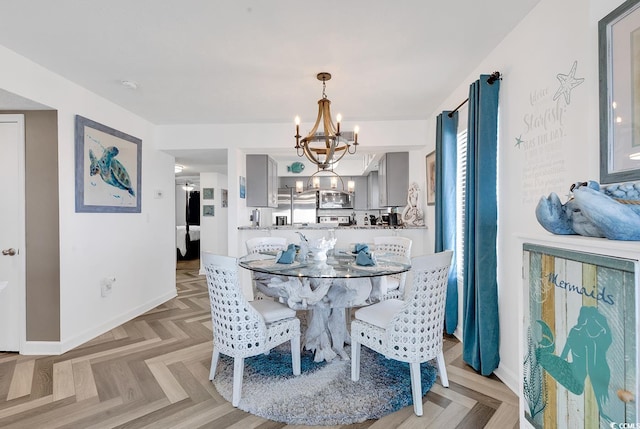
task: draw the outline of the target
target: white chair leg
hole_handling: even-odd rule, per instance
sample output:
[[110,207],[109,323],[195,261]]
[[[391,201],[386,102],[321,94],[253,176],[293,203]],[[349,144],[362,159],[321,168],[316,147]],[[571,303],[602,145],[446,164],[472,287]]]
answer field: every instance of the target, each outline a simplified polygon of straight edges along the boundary
[[217,367],[217,365],[219,358],[219,354],[214,345],[213,349],[212,356],[210,374],[208,379],[212,381],[214,379]]
[[421,371],[419,362],[410,363],[410,370],[412,393],[414,405],[414,413],[418,416],[422,416],[423,412],[422,400],[421,379]]
[[351,377],[352,381],[358,381],[360,374],[360,366],[361,344],[352,336],[351,353],[352,353],[351,358]]
[[301,374],[301,358],[300,335],[296,335],[291,340],[291,346],[292,362],[293,374],[297,376]]
[[448,377],[447,374],[443,352],[442,351],[438,354],[437,359],[437,361],[438,371],[440,375],[441,381],[443,387],[449,387]]
[[244,362],[244,358],[236,357],[234,359],[233,391],[232,400],[232,406],[237,407],[239,403],[241,395],[243,376]]

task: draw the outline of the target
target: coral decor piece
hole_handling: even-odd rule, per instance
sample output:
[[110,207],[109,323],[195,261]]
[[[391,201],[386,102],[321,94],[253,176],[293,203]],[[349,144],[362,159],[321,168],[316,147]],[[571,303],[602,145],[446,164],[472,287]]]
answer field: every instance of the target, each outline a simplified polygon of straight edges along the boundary
[[323,237],[322,238],[313,240],[309,242],[309,251],[315,261],[325,261],[327,258],[327,251],[333,249],[337,240],[336,238],[328,239],[328,240]]
[[424,212],[419,207],[419,193],[420,189],[418,184],[414,182],[410,186],[408,190],[407,202],[408,202],[402,213],[402,220],[405,225],[414,226],[425,226]]
[[560,235],[567,235],[576,234],[592,237],[602,237],[614,240],[625,240],[629,241],[640,240],[640,182],[610,185],[603,188],[595,181],[574,183],[570,189],[572,194],[567,202],[562,204],[558,196],[554,193],[540,199],[535,211],[538,222],[549,232]]

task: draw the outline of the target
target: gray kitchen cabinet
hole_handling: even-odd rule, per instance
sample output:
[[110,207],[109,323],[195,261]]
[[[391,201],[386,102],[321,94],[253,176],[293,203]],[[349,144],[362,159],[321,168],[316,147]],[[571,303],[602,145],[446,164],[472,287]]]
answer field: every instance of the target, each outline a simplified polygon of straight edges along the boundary
[[248,207],[277,207],[278,178],[277,173],[277,165],[276,161],[267,155],[250,154],[246,156],[246,198]]
[[354,194],[354,210],[368,210],[368,180],[367,176],[354,176],[349,178],[349,180],[353,180],[355,185]]
[[367,178],[367,182],[368,186],[367,189],[368,197],[367,201],[368,205],[367,209],[376,209],[376,210],[380,208],[379,194],[379,190],[378,171],[373,171],[368,174]]
[[409,152],[388,152],[380,160],[378,166],[379,198],[379,203],[380,207],[398,207],[407,205],[407,195],[409,183]]

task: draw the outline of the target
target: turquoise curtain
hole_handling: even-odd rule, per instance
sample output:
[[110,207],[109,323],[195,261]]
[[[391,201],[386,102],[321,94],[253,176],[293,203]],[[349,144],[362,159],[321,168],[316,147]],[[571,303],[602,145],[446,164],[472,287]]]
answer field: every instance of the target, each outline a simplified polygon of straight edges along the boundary
[[445,331],[451,335],[456,329],[458,321],[458,296],[456,258],[455,254],[456,246],[456,185],[457,163],[457,135],[458,113],[446,111],[437,116],[435,157],[436,161],[435,216],[435,252],[440,252],[444,250],[453,250],[454,254],[449,275],[446,299],[445,320]]
[[496,240],[497,228],[497,149],[499,79],[490,85],[487,81],[490,75],[481,75],[480,79],[471,85],[469,95],[466,186],[465,224],[464,229],[465,267],[465,281],[463,297],[463,360],[483,375],[490,375],[499,363],[499,317],[498,313]]

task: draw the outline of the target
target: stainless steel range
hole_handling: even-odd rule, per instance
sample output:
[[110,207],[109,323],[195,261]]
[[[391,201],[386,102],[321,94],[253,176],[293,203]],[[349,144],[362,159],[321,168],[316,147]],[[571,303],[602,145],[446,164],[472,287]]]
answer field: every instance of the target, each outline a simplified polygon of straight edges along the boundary
[[324,215],[322,216],[318,216],[318,223],[322,224],[325,223],[336,223],[340,224],[343,223],[347,224],[350,223],[350,217],[348,216],[336,216]]

